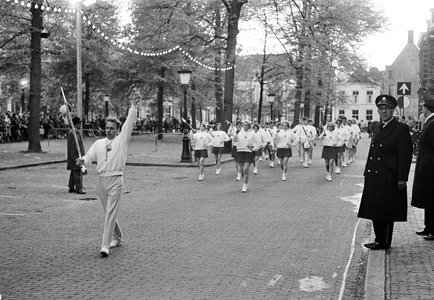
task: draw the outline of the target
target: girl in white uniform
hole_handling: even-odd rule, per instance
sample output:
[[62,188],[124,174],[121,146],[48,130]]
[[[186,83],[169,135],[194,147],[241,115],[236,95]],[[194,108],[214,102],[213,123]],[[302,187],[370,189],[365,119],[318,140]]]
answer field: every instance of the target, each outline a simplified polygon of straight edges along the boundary
[[337,158],[338,145],[342,142],[339,134],[335,130],[335,124],[331,122],[327,124],[327,125],[324,131],[320,136],[321,139],[324,139],[323,144],[323,149],[321,158],[323,158],[325,162],[327,173],[326,179],[332,182],[332,177],[334,170],[335,165],[335,161]]
[[282,171],[282,181],[286,181],[287,176],[288,162],[290,157],[292,157],[292,151],[291,147],[298,145],[298,140],[296,134],[292,132],[289,128],[289,122],[283,122],[283,129],[278,131],[275,138],[275,142],[277,146],[277,157],[279,158]]
[[191,138],[193,142],[194,148],[194,153],[196,160],[197,160],[200,172],[198,181],[202,181],[204,178],[204,161],[208,156],[208,154],[207,147],[211,145],[213,141],[212,137],[209,133],[205,131],[205,126],[202,122],[202,124],[200,124],[200,131],[193,134]]
[[241,180],[241,171],[239,170],[239,166],[237,160],[237,146],[238,142],[237,141],[236,136],[239,132],[241,129],[242,122],[237,122],[235,127],[233,124],[230,124],[230,128],[228,130],[228,134],[229,136],[232,140],[232,146],[231,157],[235,158],[234,159],[235,164],[237,173],[238,174],[236,179],[237,181]]
[[241,176],[244,180],[242,192],[247,192],[247,185],[249,177],[249,171],[251,163],[254,161],[253,152],[257,150],[261,147],[261,142],[259,138],[250,130],[250,123],[246,121],[243,124],[243,129],[236,135],[237,147],[237,153],[238,169],[240,173],[241,171]]
[[212,152],[215,156],[216,163],[217,167],[216,174],[220,174],[221,170],[221,158],[224,151],[224,142],[228,141],[231,139],[225,132],[221,130],[221,123],[216,123],[215,128],[215,130],[211,132],[211,135],[214,139],[212,144],[213,148]]
[[258,172],[258,162],[262,156],[262,147],[264,147],[267,143],[264,135],[261,131],[258,124],[254,124],[256,125],[253,125],[253,131],[256,136],[261,142],[261,146],[258,150],[254,151],[254,159],[253,164],[254,168],[253,170],[253,174],[257,174]]

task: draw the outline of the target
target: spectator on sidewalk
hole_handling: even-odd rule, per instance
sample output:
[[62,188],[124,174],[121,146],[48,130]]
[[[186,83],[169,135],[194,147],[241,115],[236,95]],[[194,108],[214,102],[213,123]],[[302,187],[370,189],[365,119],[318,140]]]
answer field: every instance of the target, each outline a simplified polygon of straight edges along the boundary
[[[72,123],[74,128],[69,131],[67,137],[67,170],[70,170],[69,182],[68,185],[69,189],[69,193],[85,194],[86,193],[82,190],[83,186],[83,175],[81,171],[81,167],[76,163],[76,159],[80,158],[85,152],[84,146],[80,132],[81,128],[81,119],[77,116],[72,119]],[[80,154],[79,152],[73,132],[74,129],[77,138],[78,146],[80,150]]]
[[434,182],[434,174],[433,170],[434,164],[434,95],[423,95],[423,113],[426,118],[419,138],[418,147],[418,151],[414,176],[414,180],[412,194],[412,200],[411,205],[425,210],[424,213],[424,221],[425,227],[423,231],[416,232],[416,234],[425,236],[425,240],[434,240],[434,202],[432,185]]
[[122,191],[123,183],[123,171],[125,167],[127,159],[127,150],[135,124],[137,116],[137,104],[140,98],[134,98],[131,102],[131,106],[126,120],[122,127],[122,131],[119,134],[121,123],[117,118],[107,118],[106,123],[106,138],[100,139],[95,142],[83,158],[77,160],[77,164],[89,166],[94,161],[98,162],[96,168],[98,175],[97,187],[99,196],[101,200],[105,215],[104,229],[100,254],[103,258],[109,256],[109,248],[113,248],[119,245],[122,241],[123,236],[117,218]]
[[375,131],[371,141],[367,161],[364,172],[364,187],[358,215],[358,217],[372,220],[375,234],[375,241],[366,244],[363,246],[373,250],[383,249],[387,250],[391,247],[394,222],[403,222],[407,221],[407,188],[406,184],[412,159],[412,142],[408,126],[397,121],[393,116],[394,111],[397,105],[396,99],[389,95],[379,95],[375,101],[381,121],[379,128]]

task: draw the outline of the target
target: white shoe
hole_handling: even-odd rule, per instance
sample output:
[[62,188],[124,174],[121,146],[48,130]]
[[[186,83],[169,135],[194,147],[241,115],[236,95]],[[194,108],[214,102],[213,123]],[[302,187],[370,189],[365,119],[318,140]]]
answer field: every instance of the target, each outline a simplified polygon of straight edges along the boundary
[[312,160],[310,158],[308,161],[308,164],[312,164]]
[[220,174],[220,169],[217,169],[215,174],[217,175]]
[[261,157],[259,157],[259,161],[263,161],[263,158]]
[[345,167],[347,166],[347,163],[343,162],[345,163],[342,163],[342,166]]
[[242,192],[245,193],[247,190],[247,184],[243,184]]
[[110,242],[110,248],[114,248],[118,246],[123,242],[121,241],[115,240],[112,240],[111,244]]
[[274,168],[274,162],[270,162],[270,167],[273,168]]
[[328,180],[331,181],[332,181],[332,176],[330,174]]
[[101,258],[102,257],[107,257],[109,254],[109,249],[105,247],[103,247],[100,251]]
[[279,161],[278,159],[277,164],[280,165],[280,160]]
[[197,180],[202,181],[204,177],[204,174],[200,174],[199,177],[199,179]]
[[253,174],[258,174],[258,169],[256,168],[253,169]]
[[306,163],[303,164],[304,168],[308,168],[308,164]]
[[282,181],[286,181],[286,175],[284,172],[282,175]]
[[236,179],[236,181],[240,181],[241,179],[241,173],[238,173],[238,175]]
[[303,163],[304,162],[303,159],[299,159],[299,162]]
[[336,172],[335,170],[336,174],[340,174],[341,172],[339,167],[336,167]]

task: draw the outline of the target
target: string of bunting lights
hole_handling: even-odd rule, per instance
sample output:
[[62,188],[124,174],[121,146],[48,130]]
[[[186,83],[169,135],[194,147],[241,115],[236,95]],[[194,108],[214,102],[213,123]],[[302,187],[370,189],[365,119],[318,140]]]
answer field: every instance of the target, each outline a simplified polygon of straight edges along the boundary
[[[110,37],[106,34],[99,28],[93,24],[86,16],[83,16],[84,21],[87,21],[88,25],[92,25],[92,28],[104,39],[111,44],[129,52],[137,55],[146,56],[161,56],[166,55],[176,50],[178,50],[185,56],[190,60],[200,66],[207,69],[212,70],[224,71],[233,69],[235,67],[233,66],[221,68],[217,68],[206,64],[200,61],[194,57],[179,45],[177,45],[171,48],[166,50],[156,51],[140,51],[132,48]],[[53,7],[43,4],[39,5],[36,2],[32,1],[25,2],[24,0],[4,0],[7,2],[18,4],[22,5],[20,6],[31,8],[33,3],[35,9],[40,9],[47,12],[61,13],[70,14],[75,14],[77,9],[73,8],[57,7],[53,6]]]

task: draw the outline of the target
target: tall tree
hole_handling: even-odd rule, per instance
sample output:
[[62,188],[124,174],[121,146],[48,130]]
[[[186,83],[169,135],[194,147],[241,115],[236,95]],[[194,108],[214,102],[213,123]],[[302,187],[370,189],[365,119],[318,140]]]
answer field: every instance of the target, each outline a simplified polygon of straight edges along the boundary
[[227,31],[227,38],[226,61],[226,65],[233,68],[226,71],[225,75],[224,96],[224,115],[225,119],[232,121],[234,88],[235,75],[236,57],[237,37],[239,33],[239,20],[241,15],[241,11],[244,4],[248,2],[247,0],[221,0],[225,6],[227,10],[227,24],[228,22]]

